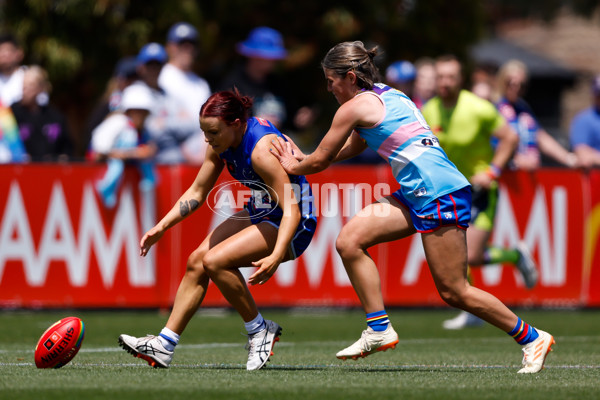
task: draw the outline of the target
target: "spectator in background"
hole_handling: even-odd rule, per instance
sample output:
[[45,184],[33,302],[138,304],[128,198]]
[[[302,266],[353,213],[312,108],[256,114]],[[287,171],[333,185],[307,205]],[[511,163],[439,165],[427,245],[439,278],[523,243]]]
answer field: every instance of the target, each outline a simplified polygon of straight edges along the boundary
[[159,85],[158,80],[161,70],[167,59],[167,54],[163,46],[157,43],[147,43],[140,51],[137,57],[137,73],[140,79],[131,86],[144,86],[152,92],[153,104],[150,114],[146,120],[145,127],[151,139],[155,142],[157,147],[156,162],[160,164],[172,164],[187,162],[182,147],[183,143],[199,130],[199,120],[198,115],[191,116],[185,105],[167,94]]
[[191,115],[198,116],[201,107],[211,94],[211,90],[207,81],[193,72],[193,68],[194,62],[198,54],[198,32],[192,25],[184,22],[180,22],[173,25],[168,32],[166,49],[168,56],[168,61],[161,70],[158,82],[161,87],[170,95],[186,105]]
[[96,189],[104,205],[108,208],[112,208],[116,205],[117,194],[127,161],[137,162],[142,176],[140,183],[141,190],[146,190],[154,188],[156,181],[152,159],[156,151],[156,147],[150,140],[144,128],[145,121],[154,105],[154,100],[152,94],[148,88],[142,85],[134,85],[124,89],[121,102],[122,111],[114,112],[92,131],[91,149],[95,160],[102,161],[107,160],[107,169],[103,177],[96,185]]
[[[161,88],[165,90],[167,94],[186,106],[189,114],[197,119],[201,107],[211,94],[208,82],[193,72],[193,66],[198,53],[198,32],[192,25],[184,22],[180,22],[173,25],[168,32],[166,49],[168,56],[168,62],[162,68],[158,82]],[[183,150],[187,160],[196,163],[202,163],[207,147],[203,134],[198,124],[198,129],[183,145]]]
[[[525,244],[519,242],[515,248],[501,248],[490,244],[499,193],[497,180],[518,145],[518,136],[491,102],[482,99],[467,90],[462,90],[462,66],[455,56],[441,56],[436,62],[436,78],[438,95],[424,105],[422,111],[423,116],[432,129],[449,158],[472,185],[471,220],[467,231],[468,263],[471,267],[503,263],[515,265],[522,275],[527,288],[532,288],[537,284],[538,274],[536,266]],[[461,329],[468,326],[481,325],[481,320],[463,310],[456,318],[444,321],[443,327],[447,329]],[[492,137],[498,138],[498,144],[494,150],[491,142]]]
[[600,167],[600,75],[597,75],[592,84],[592,89],[594,102],[592,106],[576,115],[571,124],[570,131],[570,139],[571,145],[581,164],[584,168],[596,167]]
[[138,79],[136,70],[137,62],[135,57],[124,57],[117,62],[113,75],[108,82],[105,90],[100,100],[92,112],[88,121],[87,128],[88,135],[86,143],[90,140],[92,131],[111,113],[120,110],[122,95],[124,89]]
[[414,82],[416,78],[416,70],[413,64],[409,61],[397,61],[389,65],[385,74],[386,83],[391,86],[405,93],[408,97],[412,99],[413,95]]
[[493,97],[494,97],[497,68],[490,64],[483,63],[478,65],[477,65],[471,75],[471,92],[479,97],[489,101],[494,101]]
[[496,105],[500,112],[519,136],[519,145],[515,154],[509,164],[512,168],[530,171],[540,168],[541,162],[540,152],[548,156],[559,163],[569,167],[576,167],[578,163],[578,157],[564,148],[549,134],[539,125],[530,107],[521,96],[526,86],[528,78],[528,71],[525,64],[517,60],[510,60],[500,67],[497,78],[497,84],[499,99]]
[[10,107],[5,107],[0,101],[0,164],[11,163],[19,163],[28,161],[28,156],[20,137],[17,123]]
[[412,100],[417,106],[420,109],[427,101],[435,96],[436,80],[435,64],[433,60],[429,58],[423,58],[416,60],[415,65],[416,75],[414,84]]
[[72,155],[72,143],[64,116],[57,110],[49,105],[40,105],[38,99],[40,94],[50,93],[51,87],[46,71],[39,66],[34,65],[29,67],[24,71],[22,97],[20,101],[14,103],[11,107],[19,127],[20,136],[32,161],[67,161]]
[[276,30],[264,26],[253,29],[245,40],[237,44],[237,52],[246,58],[245,63],[236,67],[223,81],[220,85],[220,90],[230,90],[235,87],[243,94],[254,98],[253,116],[267,119],[280,129],[287,120],[291,108],[284,87],[284,82],[274,73],[279,61],[283,60],[288,54],[283,44],[283,36]]
[[24,53],[15,37],[11,34],[4,34],[0,36],[0,101],[4,106],[8,107],[21,99],[23,90],[23,82],[24,68],[20,65],[24,57]]

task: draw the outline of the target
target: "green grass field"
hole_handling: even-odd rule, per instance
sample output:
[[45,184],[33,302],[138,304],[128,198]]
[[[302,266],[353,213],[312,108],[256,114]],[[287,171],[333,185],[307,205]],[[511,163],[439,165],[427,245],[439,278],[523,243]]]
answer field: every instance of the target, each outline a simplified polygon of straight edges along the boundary
[[[179,344],[171,369],[152,369],[141,360],[132,357],[117,346],[117,338],[120,332],[140,336],[158,332],[166,322],[167,314],[147,311],[107,312],[102,311],[28,312],[0,312],[0,399],[209,399],[525,399],[600,399],[600,311],[522,311],[518,314],[527,321],[553,333],[557,342],[547,360],[545,370],[535,375],[517,375],[521,359],[520,347],[505,334],[490,326],[450,332],[441,329],[441,321],[456,314],[450,310],[394,310],[389,315],[401,338],[396,350],[379,353],[357,361],[342,361],[335,358],[335,352],[356,340],[364,327],[364,314],[358,310],[302,311],[262,310],[263,315],[278,322],[283,328],[283,334],[267,367],[263,371],[245,371],[246,350],[241,319],[231,312],[201,312],[192,321]],[[87,329],[82,349],[71,363],[61,369],[39,370],[33,364],[33,350],[41,333],[53,322],[71,314],[84,320]]]

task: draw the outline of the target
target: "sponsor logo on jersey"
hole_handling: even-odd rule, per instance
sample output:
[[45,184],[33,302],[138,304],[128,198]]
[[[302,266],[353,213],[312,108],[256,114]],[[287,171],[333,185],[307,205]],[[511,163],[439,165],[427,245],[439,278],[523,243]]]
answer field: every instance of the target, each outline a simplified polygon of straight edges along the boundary
[[262,118],[256,117],[256,119],[260,125],[266,126],[270,126],[268,121],[267,120]]

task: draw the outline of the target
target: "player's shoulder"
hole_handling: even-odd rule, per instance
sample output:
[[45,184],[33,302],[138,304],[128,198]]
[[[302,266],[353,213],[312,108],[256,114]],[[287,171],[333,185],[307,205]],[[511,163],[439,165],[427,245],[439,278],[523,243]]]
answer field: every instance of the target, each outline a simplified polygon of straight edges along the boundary
[[383,103],[378,94],[371,91],[366,91],[357,96],[354,97],[341,105],[336,112],[336,117],[355,121],[364,119],[364,117],[370,115],[374,112],[383,107]]
[[276,140],[279,136],[277,133],[273,132],[271,133],[265,133],[265,135],[258,139],[258,140],[255,146],[254,150],[265,151],[269,151],[272,147],[272,141]]
[[268,150],[268,144],[272,140],[281,135],[277,128],[269,121],[263,118],[253,117],[248,120],[248,126],[246,135],[249,135],[247,143],[252,152],[258,149],[261,150]]
[[272,168],[275,165],[280,165],[276,158],[272,155],[272,151],[274,151],[273,141],[277,140],[278,134],[274,133],[267,133],[258,139],[255,145],[252,150],[250,157],[254,168],[261,170]]
[[259,117],[252,117],[247,120],[247,132],[253,137],[260,137],[266,134],[273,133],[277,134],[279,131],[272,122],[267,119]]

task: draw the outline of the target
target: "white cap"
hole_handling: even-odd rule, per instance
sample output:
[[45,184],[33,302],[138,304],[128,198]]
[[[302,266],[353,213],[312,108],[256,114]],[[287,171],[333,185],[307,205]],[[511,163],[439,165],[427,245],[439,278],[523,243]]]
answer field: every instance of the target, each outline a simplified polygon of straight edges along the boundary
[[124,89],[121,102],[121,108],[125,111],[132,109],[138,109],[150,111],[152,110],[154,101],[150,89],[142,85],[136,84],[128,87]]

